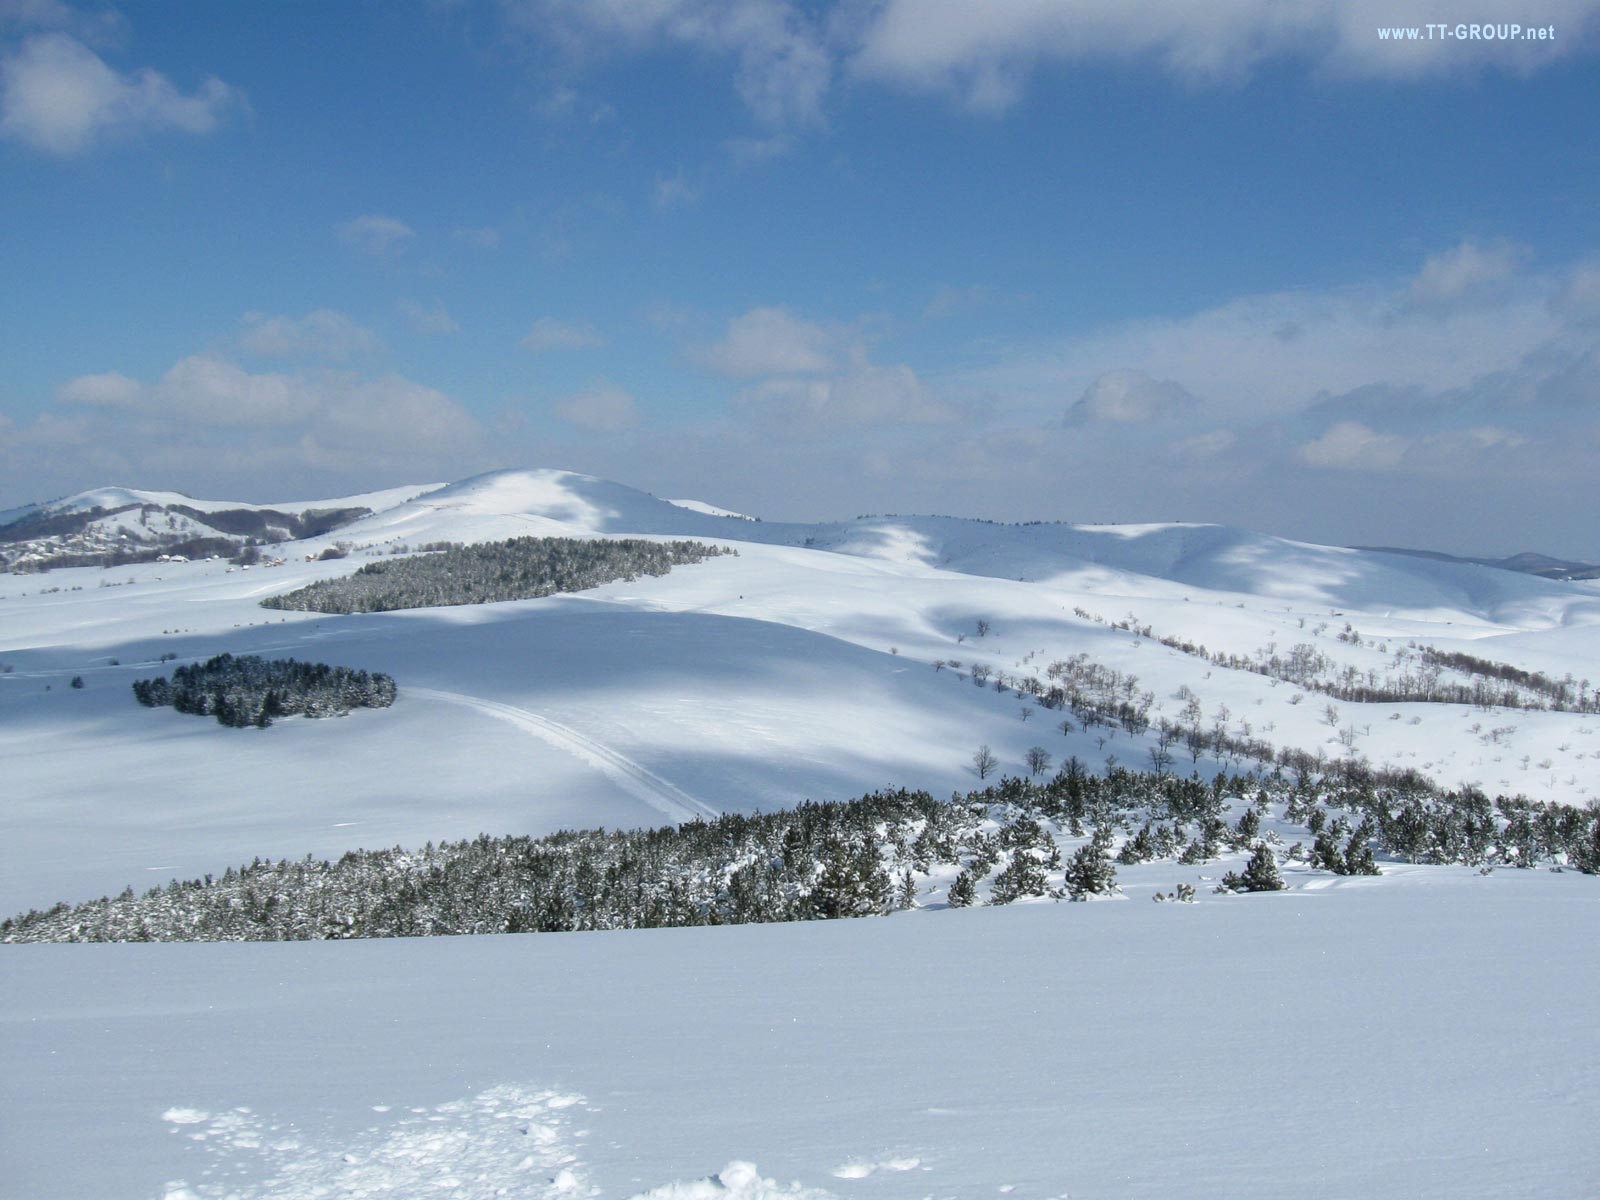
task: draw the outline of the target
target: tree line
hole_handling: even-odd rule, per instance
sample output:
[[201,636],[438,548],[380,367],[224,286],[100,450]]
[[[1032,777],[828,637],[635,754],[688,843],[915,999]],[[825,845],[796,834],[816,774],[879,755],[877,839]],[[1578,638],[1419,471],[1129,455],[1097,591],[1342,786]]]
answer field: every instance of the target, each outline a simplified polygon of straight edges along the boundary
[[[1115,768],[1094,776],[1073,758],[1048,781],[1009,777],[993,786],[941,801],[924,791],[895,790],[764,814],[735,814],[658,829],[567,831],[539,838],[487,836],[408,849],[357,850],[335,861],[261,860],[212,876],[40,911],[0,922],[2,941],[282,940],[642,928],[858,917],[914,907],[943,886],[946,905],[1006,904],[1029,897],[1086,898],[1115,892],[1118,865],[1163,861],[1192,866],[1233,853],[1249,857],[1222,878],[1218,891],[1270,891],[1282,886],[1279,864],[1291,862],[1341,875],[1378,873],[1380,859],[1528,868],[1551,864],[1600,874],[1600,810],[1485,796],[1473,789],[1443,790],[1419,780],[1386,784],[1283,772],[1205,779]],[[1262,824],[1267,818],[1305,829],[1306,838],[1287,847]],[[1171,898],[1193,898],[1193,886],[1181,885]]]

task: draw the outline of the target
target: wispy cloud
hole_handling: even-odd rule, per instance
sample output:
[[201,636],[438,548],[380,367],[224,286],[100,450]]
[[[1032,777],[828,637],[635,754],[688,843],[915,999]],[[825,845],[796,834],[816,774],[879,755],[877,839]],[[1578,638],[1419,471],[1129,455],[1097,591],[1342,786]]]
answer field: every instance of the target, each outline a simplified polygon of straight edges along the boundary
[[460,327],[441,301],[436,300],[429,306],[407,299],[397,301],[397,309],[411,331],[420,336],[430,336],[458,333]]
[[364,214],[342,224],[337,230],[341,240],[353,248],[375,257],[383,257],[400,251],[415,235],[415,231],[402,220],[382,214]]
[[346,314],[327,309],[317,309],[302,316],[272,315],[255,312],[246,314],[238,345],[247,353],[262,358],[312,358],[339,361],[378,350],[381,344],[376,334]]
[[1327,71],[1401,80],[1465,72],[1489,66],[1527,71],[1586,46],[1600,8],[1593,0],[1550,0],[1530,22],[1557,24],[1561,38],[1541,41],[1391,41],[1378,38],[1378,26],[1443,20],[1436,10],[1423,17],[1379,0],[1317,0],[1291,5],[1267,4],[1257,0],[1215,0],[1201,5],[1185,0],[998,0],[978,6],[963,0],[887,0],[874,8],[854,44],[849,68],[856,76],[922,90],[947,92],[977,111],[1001,111],[1018,101],[1035,69],[1058,63],[1147,62],[1190,84],[1237,83],[1271,60],[1296,59]]
[[858,330],[810,321],[779,307],[758,307],[730,319],[720,340],[690,352],[693,359],[721,376],[747,382],[734,398],[734,410],[786,433],[813,434],[862,425],[931,423],[951,420],[955,413],[935,396],[910,365],[872,363],[869,344]]
[[617,54],[640,55],[671,48],[686,49],[733,62],[735,90],[754,118],[771,127],[802,126],[819,122],[835,68],[822,20],[808,9],[784,0],[589,0],[504,0],[502,7],[512,28],[537,36],[541,44],[560,46],[571,64]]
[[528,333],[521,339],[520,346],[537,354],[597,348],[604,345],[604,338],[588,324],[569,322],[549,317],[540,317],[533,322]]
[[552,411],[559,419],[576,428],[591,433],[618,433],[632,428],[640,422],[640,415],[633,397],[625,390],[611,383],[602,381],[589,388],[566,397],[552,405]]

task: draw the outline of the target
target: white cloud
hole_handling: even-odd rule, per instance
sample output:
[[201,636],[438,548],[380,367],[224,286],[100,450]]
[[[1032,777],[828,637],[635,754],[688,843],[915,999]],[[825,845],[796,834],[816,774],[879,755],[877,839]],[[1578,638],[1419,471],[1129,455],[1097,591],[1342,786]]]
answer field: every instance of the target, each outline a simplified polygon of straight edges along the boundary
[[1118,369],[1099,376],[1068,411],[1065,422],[1070,425],[1097,422],[1109,422],[1126,424],[1143,423],[1184,415],[1198,407],[1198,400],[1180,384],[1169,380],[1157,380],[1138,370]]
[[635,401],[627,391],[613,384],[602,382],[590,388],[567,397],[552,406],[552,411],[557,417],[576,428],[595,433],[613,433],[623,431],[638,425],[640,418]]
[[937,398],[909,365],[872,363],[868,343],[858,330],[809,321],[780,307],[757,307],[729,320],[721,339],[690,354],[699,364],[727,378],[751,382],[734,397],[734,409],[786,432],[810,434],[848,426],[933,423],[954,419],[954,411]]
[[79,40],[63,32],[32,36],[0,60],[0,133],[46,152],[64,156],[83,152],[105,133],[132,134],[170,130],[199,134],[212,132],[229,110],[243,104],[243,93],[215,78],[207,78],[193,93],[185,93],[164,76],[149,68],[127,73],[118,72]]
[[1218,422],[1277,418],[1302,411],[1319,400],[1345,395],[1376,384],[1425,396],[1451,392],[1512,369],[1570,336],[1566,318],[1552,307],[1551,297],[1565,285],[1565,276],[1504,277],[1473,303],[1418,305],[1410,298],[1414,279],[1356,287],[1299,290],[1246,296],[1186,316],[1129,321],[1049,340],[994,345],[992,363],[953,374],[950,383],[966,394],[1007,397],[1013,406],[1048,414],[1064,395],[1081,394],[1109,371],[1131,367],[1154,379],[1180,380],[1194,394],[1206,397],[1206,413]]
[[788,153],[794,147],[794,140],[789,134],[780,133],[765,137],[738,137],[727,139],[722,145],[733,162],[742,166],[751,166],[776,159]]
[[1199,462],[1219,458],[1238,445],[1238,435],[1229,429],[1212,431],[1179,439],[1169,445],[1168,451],[1178,458]]
[[79,377],[60,386],[57,401],[73,408],[67,420],[48,412],[7,439],[0,449],[13,456],[42,445],[61,449],[51,456],[51,470],[95,474],[196,472],[222,480],[251,478],[270,488],[284,487],[285,472],[297,470],[346,478],[355,473],[403,472],[433,475],[474,465],[483,447],[482,427],[470,413],[439,390],[394,374],[372,378],[345,371],[252,373],[212,353],[183,358],[151,384],[114,373]]
[[967,0],[888,0],[875,8],[856,45],[852,66],[855,74],[919,89],[949,91],[977,110],[997,111],[1017,101],[1031,72],[1042,64],[1107,61],[1151,62],[1175,77],[1197,83],[1235,83],[1269,60],[1293,57],[1349,74],[1405,79],[1453,73],[1492,65],[1518,71],[1529,70],[1582,46],[1600,8],[1593,0],[1549,0],[1528,23],[1556,24],[1562,33],[1558,40],[1530,42],[1467,41],[1397,42],[1379,39],[1377,27],[1461,19],[1459,15],[1399,11],[1387,0],[1301,0],[1293,5],[1260,0],[1032,0],[992,0],[979,6]]
[[820,325],[798,318],[781,308],[760,306],[730,320],[722,339],[696,355],[703,364],[723,375],[734,378],[752,378],[763,375],[824,372],[834,365],[837,337]]
[[479,431],[476,420],[443,392],[391,373],[376,379],[363,380],[340,377],[327,381],[315,390],[320,402],[308,434],[318,445],[350,453],[373,451],[385,454],[426,449],[449,452],[475,442]]
[[57,0],[0,0],[0,31],[13,30],[20,32],[55,31],[68,33],[88,44],[102,46],[118,43],[125,38],[127,22],[121,14],[109,9],[92,12],[81,12]]
[[60,403],[110,408],[125,408],[137,405],[144,395],[143,386],[135,380],[116,372],[78,376],[61,385],[55,396]]
[[604,345],[604,339],[588,324],[572,323],[549,317],[541,317],[534,321],[528,333],[520,341],[521,346],[535,353],[545,353],[555,351],[591,349]]
[[1481,294],[1514,278],[1521,263],[1528,256],[1526,249],[1508,242],[1498,242],[1485,245],[1469,240],[1457,246],[1429,257],[1408,289],[1407,298],[1413,303],[1423,305],[1451,303],[1475,294]]
[[701,187],[681,171],[657,177],[652,187],[651,198],[653,206],[660,210],[692,206],[700,199]]
[[1319,437],[1298,447],[1297,457],[1308,466],[1326,469],[1376,472],[1391,471],[1401,467],[1421,473],[1457,472],[1480,461],[1486,453],[1501,453],[1530,444],[1527,437],[1496,426],[1483,426],[1441,431],[1418,437],[1376,431],[1359,422],[1349,421],[1336,424]]
[[1318,438],[1301,446],[1296,454],[1308,466],[1329,469],[1360,470],[1385,470],[1398,466],[1410,443],[1408,439],[1398,435],[1379,433],[1360,423],[1354,421],[1337,423]]
[[456,333],[460,328],[441,301],[435,300],[430,307],[408,299],[402,299],[396,304],[399,312],[412,332],[420,336],[430,336]]
[[381,214],[365,214],[345,223],[338,228],[339,235],[347,244],[365,253],[379,257],[398,251],[415,235],[415,231],[402,220]]
[[345,314],[330,309],[318,309],[299,317],[251,312],[244,317],[245,331],[240,335],[239,344],[246,352],[260,357],[281,358],[322,358],[336,361],[377,350],[381,344],[375,333]]
[[575,63],[610,53],[643,54],[669,47],[682,47],[734,59],[735,89],[753,116],[772,127],[817,123],[835,66],[819,25],[798,5],[782,0],[509,0],[502,6],[512,24],[532,34],[542,44],[560,44]]
[[496,249],[501,243],[502,235],[498,229],[491,227],[459,227],[452,232],[452,237],[482,249]]
[[765,380],[741,392],[735,399],[736,408],[787,434],[813,435],[850,427],[893,424],[933,424],[952,420],[956,414],[937,400],[909,365],[880,366],[862,363],[825,378],[782,377]]
[[269,427],[289,425],[307,418],[318,406],[317,392],[295,377],[276,373],[252,374],[219,357],[204,354],[187,357],[170,368],[148,394],[146,407],[161,417],[217,427]]

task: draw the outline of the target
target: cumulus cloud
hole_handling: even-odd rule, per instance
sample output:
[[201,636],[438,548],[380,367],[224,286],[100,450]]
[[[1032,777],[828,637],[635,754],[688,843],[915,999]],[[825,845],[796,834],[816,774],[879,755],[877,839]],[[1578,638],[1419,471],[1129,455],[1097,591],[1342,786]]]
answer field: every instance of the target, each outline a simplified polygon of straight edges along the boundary
[[68,381],[58,388],[56,398],[61,403],[94,407],[125,408],[138,405],[145,391],[138,381],[116,372],[80,376]]
[[640,418],[635,401],[627,391],[613,384],[603,382],[565,398],[552,405],[552,412],[561,420],[581,430],[593,433],[618,433],[638,425]]
[[376,334],[345,314],[330,309],[318,309],[299,317],[251,312],[244,317],[245,329],[239,339],[240,346],[248,353],[259,357],[278,358],[318,358],[338,361],[377,350],[380,344]]
[[775,307],[758,307],[730,320],[722,339],[698,353],[699,361],[719,373],[732,378],[750,378],[765,375],[823,372],[834,365],[834,345],[837,336],[818,324],[798,318],[784,309]]
[[201,354],[185,358],[169,369],[149,392],[149,407],[163,416],[218,427],[268,427],[288,425],[307,418],[319,404],[315,390],[292,376],[274,373],[253,374],[217,356]]
[[1070,408],[1066,416],[1066,424],[1073,425],[1101,422],[1139,424],[1187,414],[1198,407],[1199,401],[1179,383],[1168,380],[1157,380],[1141,371],[1130,369],[1118,369],[1099,376]]
[[1470,240],[1428,257],[1406,293],[1412,303],[1423,305],[1445,304],[1483,293],[1509,281],[1515,276],[1520,265],[1528,256],[1525,248],[1506,241],[1483,245]]
[[96,52],[68,33],[52,32],[29,37],[0,60],[0,134],[47,153],[66,156],[83,152],[106,134],[132,135],[171,130],[202,135],[213,131],[229,111],[243,104],[243,93],[213,77],[187,93],[152,68],[123,73],[108,65]]
[[589,325],[581,323],[572,323],[549,317],[542,317],[534,320],[528,333],[521,339],[520,346],[537,354],[555,351],[591,349],[604,346],[604,338]]
[[347,245],[375,257],[381,257],[400,251],[415,235],[415,231],[402,220],[382,214],[363,214],[341,225],[338,230],[339,236]]
[[471,451],[480,444],[480,427],[471,414],[442,392],[393,373],[371,378],[346,371],[251,372],[215,354],[197,354],[182,359],[149,384],[115,373],[77,377],[60,386],[57,401],[76,410],[70,426],[48,413],[27,432],[36,440],[46,432],[71,428],[82,431],[87,440],[117,447],[133,463],[169,463],[189,454],[233,462],[247,472],[269,463],[346,471],[371,466],[405,467]]
[[784,432],[814,434],[830,429],[877,424],[916,424],[949,421],[956,412],[936,396],[909,365],[873,363],[867,339],[856,329],[810,321],[778,306],[755,307],[729,320],[720,340],[692,351],[692,358],[718,375],[747,383],[734,398],[734,410]]

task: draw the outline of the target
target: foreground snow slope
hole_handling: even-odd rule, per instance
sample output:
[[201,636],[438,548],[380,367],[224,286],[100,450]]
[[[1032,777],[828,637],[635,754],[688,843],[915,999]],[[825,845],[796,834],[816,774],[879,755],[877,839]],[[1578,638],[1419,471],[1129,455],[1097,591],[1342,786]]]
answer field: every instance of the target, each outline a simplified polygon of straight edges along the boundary
[[985,1197],[1590,1196],[1600,1163],[1592,1116],[1600,1104],[1599,896],[1592,878],[1569,873],[1400,868],[1380,880],[1338,882],[1321,890],[1171,903],[1042,904],[803,925],[363,943],[7,947],[1,974],[0,1194],[18,1200],[153,1200],[160,1197],[308,1200],[311,1196],[633,1196],[749,1161],[784,1190],[762,1193],[736,1168],[724,1189],[657,1191],[656,1196]]
[[[1600,678],[1600,585],[1559,583],[1492,569],[1311,546],[1211,526],[1003,526],[944,518],[880,518],[823,526],[786,526],[698,512],[618,484],[552,470],[482,476],[397,503],[332,534],[282,547],[283,566],[234,571],[221,561],[0,575],[0,707],[0,746],[9,792],[0,810],[0,909],[9,912],[210,873],[256,856],[335,856],[345,849],[577,826],[653,824],[705,808],[746,811],[900,785],[946,792],[975,785],[971,754],[986,743],[1012,774],[1035,744],[1054,758],[1149,767],[1152,741],[1104,729],[1069,732],[1014,692],[971,686],[974,663],[1018,679],[1077,654],[1132,676],[1154,697],[1152,717],[1178,719],[1187,689],[1201,699],[1206,725],[1338,757],[1350,742],[1374,763],[1416,768],[1445,782],[1582,803],[1595,797],[1600,717],[1429,704],[1333,704],[1317,693],[1213,664],[1111,625],[1123,621],[1241,655],[1305,642],[1343,666],[1383,673],[1407,641],[1461,650],[1549,673]],[[696,536],[739,548],[739,554],[571,597],[371,616],[332,617],[261,610],[259,598],[352,570],[399,547],[530,534]],[[295,656],[394,674],[402,697],[392,710],[244,731],[133,704],[128,684],[167,669],[162,654],[189,661],[224,651]],[[354,547],[344,560],[305,561],[337,541]],[[1180,751],[1180,769],[1217,769]],[[1337,639],[1347,621],[1362,637],[1359,645]]]

